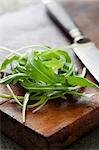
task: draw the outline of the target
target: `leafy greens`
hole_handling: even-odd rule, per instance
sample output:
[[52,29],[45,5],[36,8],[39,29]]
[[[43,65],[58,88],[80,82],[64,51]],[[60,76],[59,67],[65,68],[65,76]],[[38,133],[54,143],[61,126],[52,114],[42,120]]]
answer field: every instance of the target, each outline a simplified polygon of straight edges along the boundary
[[[85,72],[85,67],[84,69],[82,73],[83,74],[79,74],[76,68],[75,64],[72,60],[67,51],[61,49],[57,49],[48,47],[41,47],[42,51],[33,50],[29,50],[22,54],[19,52],[24,49],[20,49],[17,51],[13,52],[9,55],[6,58],[1,65],[0,70],[1,72],[5,72],[6,73],[7,68],[10,64],[11,68],[11,74],[9,75],[6,74],[3,78],[0,79],[0,84],[5,83],[10,91],[11,95],[9,95],[1,94],[0,97],[5,98],[14,98],[19,105],[23,108],[22,110],[23,118],[23,122],[25,122],[25,115],[26,107],[29,108],[36,108],[32,111],[34,112],[38,111],[40,109],[46,104],[48,100],[57,98],[61,97],[62,99],[66,99],[66,94],[70,94],[76,96],[86,96],[86,94],[82,93],[80,93],[78,89],[81,87],[94,87],[99,88],[96,84],[84,78]],[[18,83],[25,89],[26,93],[24,97],[15,95],[10,86],[11,81],[14,84]],[[28,103],[31,101],[31,104]]]

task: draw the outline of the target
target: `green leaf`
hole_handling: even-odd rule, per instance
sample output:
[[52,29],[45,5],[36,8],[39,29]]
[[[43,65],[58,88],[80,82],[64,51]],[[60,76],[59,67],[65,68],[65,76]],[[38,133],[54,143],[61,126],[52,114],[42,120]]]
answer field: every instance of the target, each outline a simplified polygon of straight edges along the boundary
[[0,68],[1,71],[5,71],[5,70],[9,64],[10,64],[14,61],[18,60],[19,58],[19,56],[15,55],[13,56],[11,56],[11,57],[4,60]]
[[73,86],[77,86],[78,85],[82,87],[94,87],[99,88],[99,86],[92,82],[87,79],[83,78],[84,77],[74,76],[69,76],[68,78],[67,76],[67,80],[69,84],[69,85]]
[[27,77],[27,75],[23,73],[16,73],[18,74],[9,75],[1,79],[0,80],[0,84],[4,83],[8,81],[11,81],[17,77],[19,77],[19,79],[22,77]]
[[38,102],[28,106],[28,108],[31,108],[38,107],[43,104],[46,98],[46,96],[41,96],[39,97],[40,99]]
[[15,69],[15,70],[18,69],[16,70],[22,73],[25,73],[26,71],[26,70],[25,66],[23,66],[18,63],[17,64],[17,65]]
[[47,83],[52,83],[52,84],[56,82],[57,82],[57,77],[51,69],[46,67],[45,66],[39,58],[36,59],[33,57],[30,56],[34,54],[31,53],[28,58],[28,61],[26,66],[27,74],[33,79],[38,82],[42,82],[40,81]]
[[46,104],[48,100],[46,96],[44,98],[43,96],[41,100],[43,101],[40,106],[38,106],[35,110],[34,108],[33,113],[37,112],[39,110]]
[[51,60],[53,58],[60,59],[60,57],[57,53],[56,54],[54,50],[46,50],[40,53],[38,53],[38,55],[36,56],[38,56],[43,60],[48,61],[46,60]]
[[[65,61],[64,59],[60,59],[58,60],[54,58],[53,59],[49,61],[45,61],[44,63],[47,67],[52,68],[55,70],[61,68],[63,68]],[[63,62],[64,62],[64,63],[63,64]]]

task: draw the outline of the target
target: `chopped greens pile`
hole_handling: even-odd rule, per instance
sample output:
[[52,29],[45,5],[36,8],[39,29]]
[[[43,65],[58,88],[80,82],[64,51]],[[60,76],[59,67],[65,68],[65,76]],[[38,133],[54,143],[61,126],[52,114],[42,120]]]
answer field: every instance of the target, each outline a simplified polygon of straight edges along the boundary
[[[76,96],[85,96],[88,94],[81,93],[79,92],[79,88],[84,87],[94,87],[99,88],[98,86],[87,79],[84,78],[86,70],[85,68],[83,69],[82,74],[79,74],[76,66],[69,55],[65,50],[51,48],[49,47],[42,47],[42,50],[40,51],[33,49],[35,50],[28,50],[23,54],[19,52],[24,49],[20,49],[16,51],[11,51],[11,54],[7,56],[1,65],[0,70],[1,72],[5,72],[4,77],[0,79],[0,84],[5,83],[9,90],[11,94],[12,95],[9,95],[1,94],[0,97],[7,98],[14,98],[18,104],[22,107],[23,121],[24,123],[25,121],[25,114],[26,108],[34,108],[32,112],[35,112],[42,108],[48,101],[49,100],[59,98],[66,99],[66,94],[70,94]],[[11,81],[14,84],[18,83],[25,89],[26,93],[24,96],[16,96],[10,86]],[[7,70],[7,68],[10,64],[11,68],[11,74],[6,74]]]

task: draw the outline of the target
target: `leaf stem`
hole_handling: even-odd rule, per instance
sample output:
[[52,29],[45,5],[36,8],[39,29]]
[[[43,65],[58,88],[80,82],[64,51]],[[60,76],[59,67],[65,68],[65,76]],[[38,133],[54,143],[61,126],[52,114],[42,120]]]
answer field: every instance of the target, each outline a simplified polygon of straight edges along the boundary
[[20,106],[23,106],[17,98],[13,91],[12,90],[9,84],[7,84],[7,88],[8,88],[11,94],[16,101]]
[[23,120],[23,124],[25,122],[26,114],[25,116],[26,111],[26,107],[29,100],[30,93],[27,92],[24,97],[23,106],[22,112]]
[[[1,99],[2,98],[13,99],[13,96],[11,95],[4,94],[0,94]],[[19,101],[23,101],[24,97],[22,96],[16,96]]]

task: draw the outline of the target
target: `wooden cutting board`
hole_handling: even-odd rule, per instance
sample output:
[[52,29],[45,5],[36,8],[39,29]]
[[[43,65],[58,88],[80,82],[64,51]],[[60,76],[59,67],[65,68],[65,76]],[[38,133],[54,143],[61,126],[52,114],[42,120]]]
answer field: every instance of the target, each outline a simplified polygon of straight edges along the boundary
[[[33,115],[32,110],[27,110],[26,121],[25,125],[22,122],[21,111],[20,107],[16,105],[16,103],[12,100],[0,99],[0,103],[1,131],[7,135],[23,146],[28,149],[45,150],[51,149],[52,150],[59,150],[63,149],[67,146],[95,127],[99,125],[99,96],[97,95],[89,99],[84,98],[77,101],[72,97],[69,97],[67,101],[64,101],[60,99],[51,101],[38,112]],[[38,5],[26,8],[17,12],[10,13],[1,16],[0,21],[0,45],[7,46],[13,49],[29,44],[43,44],[50,45],[58,47],[59,46],[65,46],[68,41],[66,37],[53,23],[46,15],[44,7],[40,4]],[[81,30],[96,43],[99,48],[99,2],[72,2],[64,4],[64,6],[68,11],[77,23]],[[12,85],[14,92],[18,95],[22,95],[23,93],[22,89],[18,85],[14,86]],[[70,53],[74,60],[78,65],[79,69],[81,69],[82,65],[78,59],[70,49]],[[87,93],[99,93],[99,91],[95,89],[89,89],[87,88],[82,90]],[[0,85],[0,93],[8,93],[7,89],[4,85]],[[88,73],[87,77],[91,80],[95,82],[92,76]],[[1,52],[0,56],[4,55]]]

